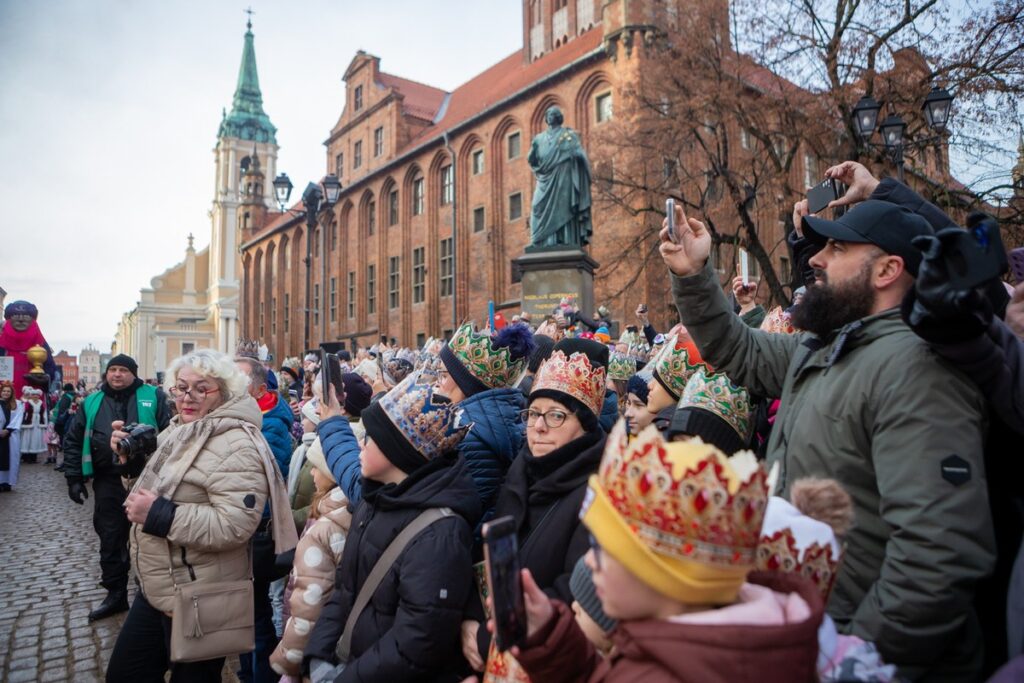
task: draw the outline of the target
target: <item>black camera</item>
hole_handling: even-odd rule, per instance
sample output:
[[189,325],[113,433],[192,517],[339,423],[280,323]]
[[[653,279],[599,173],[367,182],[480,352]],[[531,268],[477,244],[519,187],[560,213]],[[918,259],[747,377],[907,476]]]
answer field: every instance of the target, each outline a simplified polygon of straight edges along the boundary
[[130,458],[141,455],[145,456],[154,452],[157,447],[157,429],[151,425],[145,424],[132,423],[122,427],[121,431],[127,432],[128,436],[121,439],[117,444],[117,454]]

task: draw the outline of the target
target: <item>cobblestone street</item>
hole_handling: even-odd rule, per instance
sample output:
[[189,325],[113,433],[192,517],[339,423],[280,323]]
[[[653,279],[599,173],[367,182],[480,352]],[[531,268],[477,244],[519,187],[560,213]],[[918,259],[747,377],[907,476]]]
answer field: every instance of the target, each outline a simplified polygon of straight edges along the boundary
[[[99,583],[98,539],[92,527],[93,496],[90,485],[90,497],[83,506],[76,505],[68,499],[63,475],[44,464],[23,464],[15,492],[0,494],[0,541],[4,545],[5,559],[0,565],[0,681],[15,683],[30,681],[101,681],[124,614],[90,624],[86,615],[106,595]],[[238,680],[233,674],[238,660],[233,657],[225,668],[224,682]],[[134,596],[134,578],[130,586],[130,596]]]

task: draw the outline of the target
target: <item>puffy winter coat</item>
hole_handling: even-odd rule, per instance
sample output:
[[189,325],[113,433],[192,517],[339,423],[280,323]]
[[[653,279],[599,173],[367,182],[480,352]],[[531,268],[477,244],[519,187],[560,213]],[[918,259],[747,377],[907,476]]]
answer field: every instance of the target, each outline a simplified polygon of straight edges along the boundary
[[599,418],[599,423],[601,427],[606,433],[610,432],[620,417],[619,409],[618,394],[612,390],[607,390],[605,396],[601,411]]
[[361,500],[363,483],[359,458],[361,449],[360,442],[353,430],[353,426],[345,416],[335,416],[322,421],[317,427],[317,434],[325,456],[325,460],[339,486],[353,505]]
[[[522,567],[530,570],[539,587],[549,596],[570,604],[574,600],[568,583],[578,559],[589,549],[587,531],[578,518],[590,474],[597,472],[604,449],[607,434],[597,429],[542,457],[534,458],[526,447],[510,468],[495,510],[495,517],[511,516],[515,519],[519,546],[519,559]],[[467,606],[467,618],[483,622],[483,609],[479,599],[471,599]],[[479,652],[487,654],[490,643],[490,633],[482,625],[478,632]]]
[[277,399],[273,406],[262,414],[262,432],[273,453],[279,468],[284,476],[288,474],[293,445],[291,433],[291,429],[294,417],[287,403],[280,399],[279,395],[274,394]]
[[487,521],[492,517],[500,486],[510,465],[525,443],[525,425],[520,418],[519,412],[527,407],[520,389],[514,388],[498,388],[476,394],[457,404],[462,411],[461,424],[471,423],[472,427],[460,443],[458,449],[475,484],[480,497],[483,513],[481,521]]
[[[132,489],[152,489],[162,496],[154,503],[144,524],[133,524],[130,533],[131,561],[143,593],[152,606],[167,613],[173,611],[174,583],[231,581],[247,577],[250,573],[248,543],[260,523],[270,484],[263,459],[253,438],[261,438],[258,430],[262,418],[256,401],[247,395],[230,400],[201,419],[183,426],[175,417],[170,426],[160,437],[160,445]],[[177,481],[161,482],[161,474],[178,472]],[[278,476],[275,480],[284,494],[284,480]],[[194,459],[181,475],[180,470],[194,454]],[[243,422],[255,427],[251,433],[243,427]]]
[[876,643],[885,661],[899,666],[901,675],[913,678],[941,672],[952,680],[977,678],[981,648],[980,630],[971,605],[976,584],[994,566],[994,545],[983,458],[984,399],[968,378],[941,360],[902,321],[896,308],[855,321],[823,339],[808,333],[793,335],[769,334],[746,327],[731,311],[713,268],[708,264],[702,272],[686,278],[673,277],[673,291],[681,318],[708,363],[757,395],[781,397],[781,404],[769,442],[767,460],[780,465],[779,491],[786,496],[790,482],[809,476],[836,478],[853,498],[856,523],[846,537],[847,547],[828,608],[840,631]]
[[383,485],[366,479],[363,486],[363,499],[356,509],[335,583],[336,589],[312,631],[305,658],[336,662],[334,652],[357,594],[382,553],[401,530],[427,508],[449,506],[456,514],[437,521],[417,535],[399,556],[356,623],[349,663],[338,679],[338,683],[461,680],[455,673],[462,663],[459,634],[462,610],[471,591],[475,591],[471,561],[472,529],[479,517],[479,499],[463,460],[455,454],[438,457],[410,475],[400,484]]
[[822,600],[816,588],[807,580],[792,574],[755,572],[747,579],[751,584],[771,589],[778,606],[758,612],[776,612],[770,620],[759,613],[755,619],[729,622],[729,607],[701,622],[701,614],[692,614],[690,623],[675,619],[655,619],[620,622],[611,636],[614,648],[607,660],[600,656],[576,624],[572,611],[563,603],[556,603],[555,618],[528,641],[519,659],[533,681],[555,683],[732,683],[739,681],[756,681],[766,683],[815,683],[818,679],[815,666],[818,650],[818,630],[823,614]]
[[340,562],[352,518],[347,499],[341,490],[335,486],[320,502],[318,509],[321,516],[311,524],[298,543],[285,597],[290,610],[281,640],[270,658],[272,668],[279,674],[297,676],[301,673],[303,655],[312,626],[319,617],[323,606],[329,599],[333,591],[337,567]]

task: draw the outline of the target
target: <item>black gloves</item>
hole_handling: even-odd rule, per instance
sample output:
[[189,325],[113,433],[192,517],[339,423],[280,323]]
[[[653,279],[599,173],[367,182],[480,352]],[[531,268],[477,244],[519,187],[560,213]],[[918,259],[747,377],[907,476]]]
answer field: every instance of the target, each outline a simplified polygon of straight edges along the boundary
[[72,479],[68,478],[68,494],[70,499],[77,504],[81,505],[84,504],[84,500],[88,498],[88,492],[84,480],[79,478],[77,479]]

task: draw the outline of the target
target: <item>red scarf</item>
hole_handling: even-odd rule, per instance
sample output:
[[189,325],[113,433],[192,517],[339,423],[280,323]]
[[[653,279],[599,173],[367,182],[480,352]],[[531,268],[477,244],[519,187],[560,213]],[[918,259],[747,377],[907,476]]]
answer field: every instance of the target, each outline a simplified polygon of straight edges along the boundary
[[277,392],[268,392],[258,399],[257,400],[258,404],[263,414],[265,414],[274,408],[278,404],[279,397]]
[[23,375],[27,373],[31,368],[26,355],[27,350],[36,345],[48,348],[46,341],[41,332],[36,321],[33,321],[25,331],[19,333],[8,320],[0,331],[0,347],[6,350],[7,354],[14,357],[14,371],[13,384],[16,395],[20,395],[24,382]]

